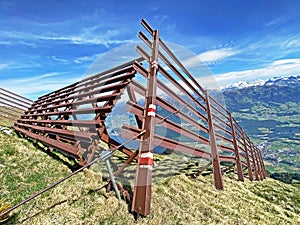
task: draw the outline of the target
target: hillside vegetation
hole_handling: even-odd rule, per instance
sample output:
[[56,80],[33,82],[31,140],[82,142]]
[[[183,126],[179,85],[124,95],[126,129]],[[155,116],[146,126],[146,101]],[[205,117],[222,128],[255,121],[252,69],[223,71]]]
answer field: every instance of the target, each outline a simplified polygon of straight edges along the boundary
[[236,88],[224,91],[224,95],[226,102],[226,107],[232,112],[234,116],[245,129],[246,132],[255,142],[260,144],[264,158],[267,162],[267,168],[270,173],[300,173],[300,86],[299,77],[291,77],[287,78],[278,79],[274,82],[268,82],[264,85],[260,86],[253,86],[240,89]]
[[[228,174],[224,176],[225,191],[217,191],[213,185],[213,179],[211,175],[203,176],[193,179],[178,171],[174,176],[168,176],[168,171],[161,169],[159,173],[166,173],[166,177],[155,181],[153,187],[151,215],[145,218],[136,219],[129,212],[130,207],[125,200],[118,201],[113,192],[106,193],[105,187],[107,175],[104,164],[100,163],[89,168],[16,210],[9,217],[3,224],[158,224],[273,224],[300,224],[300,185],[290,185],[268,178],[261,182],[237,182],[234,174]],[[14,135],[10,137],[0,132],[0,207],[6,204],[14,205],[30,195],[70,173],[72,166],[68,160],[61,155],[44,152],[38,149],[31,143]],[[113,163],[124,159],[118,155],[113,157]],[[124,186],[133,184],[125,184],[125,180],[121,180]],[[184,161],[188,167],[189,161]],[[160,161],[165,157],[159,156]],[[134,169],[134,164],[129,170]]]

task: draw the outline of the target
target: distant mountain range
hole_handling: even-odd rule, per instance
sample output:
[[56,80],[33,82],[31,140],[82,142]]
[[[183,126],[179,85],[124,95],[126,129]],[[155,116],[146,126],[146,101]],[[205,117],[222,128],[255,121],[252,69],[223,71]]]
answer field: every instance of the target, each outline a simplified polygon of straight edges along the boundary
[[[222,93],[210,92],[214,95],[221,95],[225,100],[225,106],[239,122],[246,132],[251,138],[262,149],[264,158],[267,163],[267,167],[270,173],[279,172],[291,172],[300,173],[300,76],[293,76],[289,77],[279,77],[266,80],[261,80],[253,82],[239,82],[229,86],[223,87]],[[124,123],[129,124],[135,119],[126,113],[125,101],[121,101],[115,107],[111,115],[106,122],[108,126],[115,133],[119,131],[119,127]],[[181,106],[168,96],[163,96],[173,105],[179,107]],[[186,96],[180,96],[185,100]]]
[[223,93],[227,109],[232,112],[235,117],[245,129],[248,134],[258,143],[263,150],[264,159],[268,162],[268,169],[272,172],[295,172],[300,173],[300,76],[291,76],[289,77],[277,77],[270,79],[264,81],[260,80],[252,82],[239,82],[235,84],[223,87]]
[[278,85],[285,86],[295,84],[299,84],[300,79],[300,75],[296,76],[284,77],[275,77],[270,79],[264,80],[259,79],[254,81],[249,82],[245,81],[240,81],[236,83],[228,85],[221,87],[221,88],[223,91],[235,89],[241,89],[250,87],[255,86],[267,86]]

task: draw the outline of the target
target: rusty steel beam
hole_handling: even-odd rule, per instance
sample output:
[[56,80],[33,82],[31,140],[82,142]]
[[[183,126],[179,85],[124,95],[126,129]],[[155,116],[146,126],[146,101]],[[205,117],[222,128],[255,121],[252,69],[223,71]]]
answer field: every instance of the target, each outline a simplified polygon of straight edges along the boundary
[[234,149],[235,156],[236,162],[237,171],[238,175],[238,180],[240,181],[244,181],[244,179],[242,167],[241,163],[239,150],[237,141],[235,132],[233,118],[231,114],[231,113],[229,114],[232,131],[232,134]]
[[[131,82],[120,82],[122,83],[113,84],[109,86],[105,86],[99,89],[94,89],[96,88],[102,85],[105,85],[105,83],[94,84],[88,88],[80,88],[79,91],[74,91],[62,94],[58,96],[54,96],[53,98],[55,99],[58,98],[57,100],[53,101],[51,101],[51,103],[55,104],[59,104],[64,101],[70,100],[74,100],[76,98],[80,98],[96,94],[99,94],[104,93],[109,91],[113,91],[120,88],[124,87],[130,83]],[[50,102],[50,101],[46,101],[42,104],[38,104],[38,107],[43,106],[48,106]],[[33,103],[33,105],[31,109],[38,109]],[[92,91],[87,91],[87,89],[93,89]],[[81,91],[83,93],[79,94],[75,94]]]
[[220,165],[220,161],[217,146],[215,133],[214,128],[211,111],[210,106],[210,101],[209,99],[210,97],[207,91],[206,93],[206,103],[207,109],[209,134],[210,138],[211,158],[213,167],[214,183],[216,189],[223,190],[224,188],[221,170]]
[[[161,136],[156,134],[154,138],[154,142],[155,146],[159,146],[165,148],[175,151],[183,152],[192,155],[202,157],[207,159],[211,159],[211,154],[201,149],[189,146],[182,143],[166,137]],[[122,136],[126,138],[129,138],[139,133],[141,129],[136,128],[131,126],[124,125],[123,127],[122,125]]]
[[0,92],[0,96],[1,95],[6,97],[2,99],[5,99],[7,101],[12,102],[10,103],[18,104],[18,106],[20,106],[26,109],[30,106],[28,103],[18,99],[12,96],[6,94],[2,92]]
[[[191,89],[196,95],[204,101],[205,101],[205,98],[200,93],[191,83],[191,82],[186,79],[176,68],[167,58],[167,57],[163,55],[161,51],[158,51],[159,58],[165,63],[165,65],[169,67],[174,73],[175,74]],[[182,67],[188,74],[186,74],[198,88],[203,94],[204,92],[204,90],[193,77],[188,75],[189,73],[175,56],[168,48],[169,47],[165,46],[167,50],[167,54],[170,54],[171,58],[176,61],[180,63]],[[144,43],[150,48],[151,48],[151,43],[147,37],[141,32],[140,31],[139,36]],[[205,110],[206,109],[202,106],[203,108],[201,109]],[[143,54],[147,54],[145,51]],[[166,72],[165,69],[164,72]],[[161,70],[162,66],[160,69]]]
[[[182,98],[166,85],[161,81],[159,79],[157,82],[157,87],[163,91],[168,94],[168,96],[172,98],[178,102],[179,103],[186,106],[188,109],[204,121],[207,122],[207,120],[206,116],[202,114],[197,110],[191,106],[192,105],[186,103],[186,101],[182,99]],[[139,64],[134,64],[134,68],[141,74],[146,77],[147,70]],[[194,98],[192,101],[193,104],[194,100]],[[202,104],[202,108],[204,107]]]
[[[156,124],[160,124],[165,127],[176,132],[176,133],[181,134],[196,141],[200,142],[204,144],[208,145],[209,142],[208,139],[198,134],[194,133],[194,132],[179,125],[170,120],[166,119],[160,115],[158,114],[156,114],[155,120]],[[133,114],[138,116],[142,116],[144,108],[141,106],[131,101],[128,101],[126,105],[127,111]]]
[[[5,92],[15,97],[17,97],[18,102],[19,101],[23,101],[23,102],[27,104],[28,105],[32,104],[33,102],[33,101],[29,99],[24,97],[24,96],[19,95],[10,91],[0,87],[0,93],[2,90],[2,93]],[[23,100],[27,101],[25,102]]]
[[[40,103],[40,101],[43,101],[47,99],[47,98],[51,98],[54,96],[58,96],[67,91],[71,91],[68,93],[73,93],[74,89],[83,86],[87,83],[85,82],[89,82],[94,79],[97,79],[97,81],[101,81],[112,76],[121,74],[125,72],[129,72],[127,71],[133,68],[129,68],[132,63],[133,62],[129,62],[128,65],[121,68],[120,67],[120,66],[111,69],[102,73],[97,74],[93,76],[89,77],[70,85],[50,93],[40,97],[39,98],[36,102],[36,103]],[[136,59],[133,61],[140,61],[140,58]]]
[[151,196],[152,177],[153,157],[154,143],[153,143],[155,131],[155,120],[154,120],[156,108],[156,86],[157,82],[158,62],[159,31],[155,30],[153,33],[153,37],[151,57],[151,61],[149,61],[149,65],[148,84],[147,88],[148,90],[145,103],[146,108],[145,108],[143,124],[142,127],[147,132],[142,136],[140,145],[139,154],[138,166],[136,172],[136,179],[134,188],[134,192],[132,206],[132,211],[140,215],[146,216],[150,214]]
[[[103,141],[108,144],[110,148],[120,146],[118,150],[129,156],[125,163],[115,172],[115,176],[119,175],[133,159],[138,159],[132,206],[131,210],[138,215],[146,216],[150,214],[153,159],[153,151],[155,145],[211,160],[213,170],[214,184],[217,189],[224,189],[220,164],[222,161],[234,163],[237,167],[238,179],[244,181],[243,166],[248,168],[249,179],[253,180],[252,169],[257,180],[265,179],[266,173],[261,153],[244,132],[243,128],[238,124],[227,109],[215,99],[208,94],[177,58],[159,36],[159,31],[154,29],[143,19],[142,24],[151,37],[152,41],[142,32],[138,33],[140,38],[150,50],[150,54],[140,46],[135,47],[141,57],[111,69],[87,78],[38,98],[35,102],[28,101],[15,95],[10,98],[11,93],[5,92],[0,98],[9,98],[5,105],[17,111],[15,106],[22,108],[30,106],[15,123],[14,127],[17,132],[39,141],[45,145],[63,152],[80,160],[81,165],[89,163],[99,149],[99,140]],[[138,127],[123,125],[121,129],[122,136],[129,139],[140,137],[140,146],[138,151],[134,152],[109,137],[105,122],[107,117],[126,87],[130,101],[126,103],[126,110],[135,116]],[[174,138],[165,137],[155,134],[155,126],[161,126],[171,131],[190,139],[194,143],[210,148],[210,152],[182,143]],[[133,80],[137,72],[147,80],[147,87]],[[138,104],[136,93],[145,97],[144,106]],[[157,96],[158,89],[169,96],[173,101],[169,101],[163,96]],[[82,114],[90,114],[94,119],[84,120],[79,119]],[[169,115],[159,115],[160,111],[156,112],[156,107],[162,109],[161,114],[169,111]],[[171,116],[176,116],[184,125],[171,119]],[[141,62],[146,60],[150,68],[145,68]],[[233,152],[234,156],[225,155]],[[158,77],[158,73],[162,76],[163,80]],[[165,66],[172,72],[166,71]],[[20,109],[18,116],[24,109]],[[164,83],[166,78],[169,83]],[[219,150],[225,152],[219,154]],[[180,96],[176,91],[181,92]]]

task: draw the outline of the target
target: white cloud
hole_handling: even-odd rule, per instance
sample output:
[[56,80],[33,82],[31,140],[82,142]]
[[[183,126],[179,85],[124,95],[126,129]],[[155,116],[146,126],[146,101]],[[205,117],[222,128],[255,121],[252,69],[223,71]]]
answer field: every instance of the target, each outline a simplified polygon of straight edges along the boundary
[[296,58],[292,59],[285,59],[277,60],[273,62],[266,67],[250,70],[239,71],[235,71],[217,75],[215,77],[219,84],[224,85],[230,84],[239,81],[249,81],[253,80],[271,78],[271,77],[280,76],[296,75],[300,74],[300,58]]
[[25,32],[13,31],[0,31],[0,38],[5,40],[10,39],[17,39],[17,43],[24,44],[24,40],[30,42],[39,40],[48,41],[57,41],[68,42],[73,44],[84,45],[104,45],[107,47],[112,44],[120,44],[129,43],[133,41],[129,39],[121,39],[119,31],[115,30],[109,30],[104,33],[99,33],[93,32],[93,28],[89,29],[84,29],[78,34],[65,35],[65,34],[50,33],[38,34]]
[[11,64],[7,63],[2,63],[4,64],[0,64],[0,70],[3,70],[9,68],[9,65]]
[[103,53],[99,53],[101,54],[98,54],[87,56],[78,57],[74,59],[74,62],[78,64],[82,63],[83,62],[90,62],[90,63],[92,62],[103,55]]
[[225,59],[226,58],[234,55],[237,54],[237,51],[235,51],[230,48],[221,48],[223,49],[219,49],[207,51],[190,58],[184,61],[183,64],[187,67],[192,67],[200,65],[198,64],[208,63],[208,64]]
[[5,89],[9,90],[24,96],[32,99],[38,97],[42,95],[58,89],[78,81],[81,78],[79,77],[70,76],[70,74],[66,73],[50,72],[52,73],[39,74],[41,75],[15,79],[9,79],[1,80],[1,86],[5,87]]

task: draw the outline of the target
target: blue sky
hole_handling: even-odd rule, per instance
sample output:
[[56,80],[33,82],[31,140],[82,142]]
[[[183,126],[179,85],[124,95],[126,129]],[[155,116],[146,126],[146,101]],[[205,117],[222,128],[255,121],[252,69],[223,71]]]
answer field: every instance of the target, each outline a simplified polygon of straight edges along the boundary
[[140,21],[143,17],[150,23],[153,28],[160,30],[161,36],[165,41],[172,42],[183,46],[194,52],[195,56],[186,62],[190,67],[200,61],[205,63],[220,86],[240,81],[249,81],[259,79],[264,79],[276,76],[300,75],[300,1],[287,0],[283,1],[274,0],[266,1],[224,1],[220,0],[204,1],[200,0],[172,1],[155,0],[149,1],[89,1],[68,0],[64,1],[0,0],[0,86],[33,99],[42,94],[52,91],[81,79],[93,62],[107,52],[125,44],[135,44],[138,40],[137,33],[141,30]]

